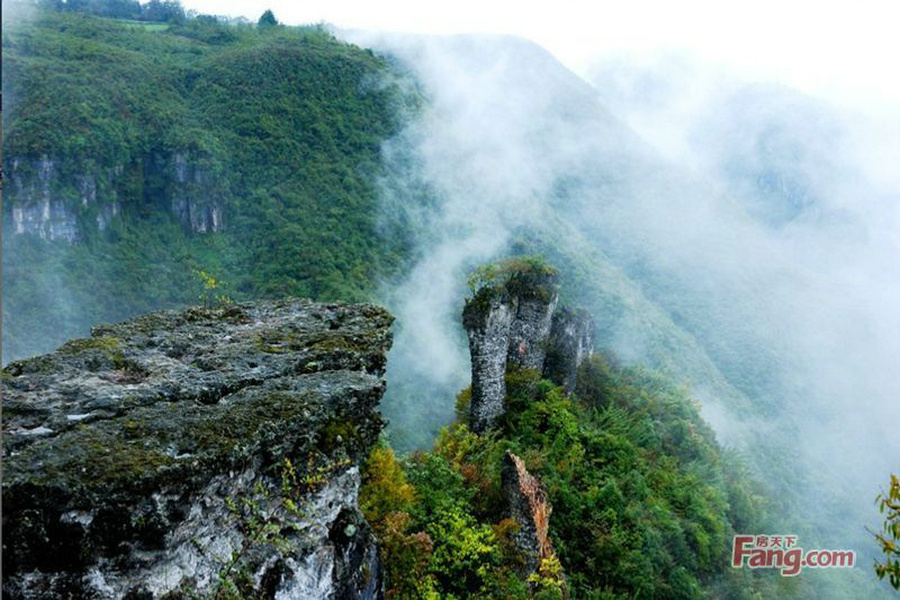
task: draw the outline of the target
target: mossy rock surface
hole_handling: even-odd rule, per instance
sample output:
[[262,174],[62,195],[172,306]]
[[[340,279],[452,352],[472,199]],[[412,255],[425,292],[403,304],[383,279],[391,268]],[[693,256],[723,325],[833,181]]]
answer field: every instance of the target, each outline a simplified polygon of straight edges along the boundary
[[[374,445],[383,425],[377,407],[385,388],[382,377],[391,340],[389,312],[375,305],[320,304],[298,299],[151,313],[119,324],[95,327],[89,339],[67,342],[56,353],[10,364],[4,371],[3,465],[4,574],[13,576],[4,586],[4,597],[47,597],[62,590],[89,591],[78,587],[91,569],[114,565],[117,573],[148,567],[135,557],[155,552],[165,556],[172,531],[194,511],[197,497],[209,493],[211,483],[241,473],[279,489],[278,469],[286,457],[302,472],[324,464],[339,465],[334,477],[353,469]],[[46,592],[15,588],[35,572],[41,572]]]

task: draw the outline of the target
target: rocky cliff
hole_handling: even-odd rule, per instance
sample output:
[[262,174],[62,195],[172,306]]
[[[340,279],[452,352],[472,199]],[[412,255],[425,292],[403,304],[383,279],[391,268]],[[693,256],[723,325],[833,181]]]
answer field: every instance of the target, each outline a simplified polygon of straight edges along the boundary
[[186,230],[195,233],[220,232],[224,227],[224,210],[227,194],[219,182],[209,161],[181,152],[169,153],[152,153],[140,158],[134,164],[103,167],[92,164],[75,165],[73,161],[43,156],[36,158],[12,158],[4,162],[9,183],[3,191],[11,233],[33,235],[43,239],[75,243],[87,236],[88,230],[105,231],[123,209],[120,197],[129,197],[132,203],[157,203],[165,210],[170,211]]
[[574,392],[578,366],[592,353],[594,344],[594,321],[590,313],[582,309],[571,309],[563,307],[553,315],[551,326],[547,339],[547,352],[542,366],[543,376],[563,386],[570,393]]
[[553,314],[558,302],[558,275],[555,271],[518,273],[506,286],[516,297],[516,313],[510,329],[507,359],[524,368],[542,369],[545,359],[547,348],[546,342],[550,333]]
[[504,400],[506,392],[505,375],[508,367],[535,369],[570,392],[574,391],[576,369],[593,350],[594,320],[584,310],[557,309],[558,293],[558,273],[550,267],[512,262],[501,267],[496,279],[482,286],[466,303],[463,312],[463,324],[468,333],[472,370],[472,388],[470,412],[470,427],[477,433],[482,433],[491,427],[504,412]]
[[488,428],[503,412],[503,406],[506,388],[504,378],[506,367],[510,329],[517,308],[515,299],[503,290],[493,290],[485,288],[470,301],[466,303],[463,315],[463,322],[468,335],[472,368],[472,397],[470,423],[473,431],[481,432]]
[[[8,221],[14,234],[28,234],[51,240],[61,240],[72,243],[76,240],[79,234],[76,211],[58,194],[58,168],[56,162],[45,156],[37,160],[27,161],[16,159],[9,161],[9,166],[4,170],[10,182],[4,189],[6,203],[11,207]],[[82,195],[80,202],[85,206],[96,199],[96,182],[84,178],[80,191]]]
[[179,220],[183,227],[195,233],[203,233],[221,231],[224,226],[223,215],[225,193],[217,181],[213,172],[208,166],[204,166],[184,153],[176,153],[171,159],[171,167],[164,161],[163,170],[174,176],[166,196],[170,201],[172,212]]
[[549,519],[552,511],[544,490],[540,483],[526,468],[521,458],[507,450],[501,470],[502,489],[508,505],[511,517],[519,527],[513,538],[517,548],[523,557],[522,573],[526,576],[539,571],[542,561],[555,556],[549,536]]
[[89,339],[71,341],[52,354],[10,364],[4,371],[3,597],[11,598],[210,598],[231,590],[259,598],[378,598],[381,594],[381,567],[370,528],[358,510],[359,462],[374,444],[383,424],[376,409],[384,390],[383,373],[392,317],[374,305],[320,304],[297,300],[154,313],[115,325],[95,327]]

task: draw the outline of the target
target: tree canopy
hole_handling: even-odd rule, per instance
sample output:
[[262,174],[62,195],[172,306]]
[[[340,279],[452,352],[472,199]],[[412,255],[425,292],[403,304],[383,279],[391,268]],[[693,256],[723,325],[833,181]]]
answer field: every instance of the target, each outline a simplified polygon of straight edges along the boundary
[[260,17],[257,23],[259,27],[271,27],[276,26],[279,24],[277,20],[272,11],[267,9]]

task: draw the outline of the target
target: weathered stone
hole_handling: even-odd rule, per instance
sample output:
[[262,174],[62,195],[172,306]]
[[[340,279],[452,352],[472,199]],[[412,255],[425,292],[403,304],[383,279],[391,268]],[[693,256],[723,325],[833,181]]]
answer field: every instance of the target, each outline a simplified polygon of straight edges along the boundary
[[172,210],[184,227],[195,233],[217,232],[224,229],[223,213],[224,193],[216,183],[214,175],[206,168],[182,153],[175,153],[172,160],[172,174],[174,178],[170,201]]
[[[392,317],[376,305],[319,304],[294,300],[153,313],[116,325],[96,327],[90,339],[71,341],[52,354],[10,364],[4,371],[3,598],[207,598],[226,576],[259,598],[380,598],[381,578],[374,536],[357,508],[358,464],[367,455],[383,426],[376,408],[384,389],[383,373]],[[278,539],[259,538],[250,518],[271,525]],[[236,554],[238,561],[229,572],[227,566]],[[294,466],[292,479],[285,458]],[[252,512],[243,502],[255,501]]]
[[473,431],[481,433],[490,428],[504,412],[506,370],[511,363],[522,368],[542,370],[545,360],[547,339],[550,333],[552,318],[558,299],[558,273],[550,268],[530,268],[526,266],[503,275],[502,280],[482,287],[466,303],[463,313],[463,322],[468,334],[472,371],[472,383],[470,413],[470,425]]
[[[9,183],[3,188],[10,233],[33,235],[43,239],[75,243],[88,236],[84,228],[95,222],[99,231],[105,230],[123,212],[119,195],[133,178],[133,174],[127,177],[125,165],[99,166],[89,161],[84,164],[76,164],[44,155],[40,158],[26,157],[11,157],[3,162]],[[141,177],[152,175],[154,194],[167,203],[174,216],[184,228],[194,233],[221,232],[225,227],[224,216],[229,192],[215,173],[217,165],[184,152],[149,153],[129,168],[140,164]]]
[[517,301],[502,290],[487,287],[480,290],[473,298],[466,302],[463,314],[463,323],[467,331],[472,365],[472,392],[470,425],[474,431],[480,433],[489,428],[504,411],[504,400],[506,391],[505,376],[510,330],[517,307]]
[[510,328],[507,360],[524,368],[542,370],[546,352],[546,341],[550,332],[552,316],[558,302],[558,275],[554,272],[520,275],[515,289],[519,290],[516,312]]
[[34,235],[44,239],[74,242],[78,236],[76,214],[55,190],[58,178],[56,161],[44,156],[37,160],[31,161],[11,160],[7,171],[10,183],[4,191],[7,203],[11,206],[10,214],[13,233]]
[[575,390],[577,371],[582,362],[593,353],[594,322],[592,316],[586,311],[580,309],[574,310],[563,308],[554,314],[547,344],[547,354],[543,369],[543,376],[562,386],[570,393]]
[[543,560],[553,557],[554,553],[549,536],[549,521],[552,509],[540,483],[526,468],[523,461],[516,455],[507,450],[501,470],[501,484],[503,493],[507,501],[510,517],[518,524],[518,529],[514,535],[514,542],[522,557],[521,575],[525,577],[539,571]]

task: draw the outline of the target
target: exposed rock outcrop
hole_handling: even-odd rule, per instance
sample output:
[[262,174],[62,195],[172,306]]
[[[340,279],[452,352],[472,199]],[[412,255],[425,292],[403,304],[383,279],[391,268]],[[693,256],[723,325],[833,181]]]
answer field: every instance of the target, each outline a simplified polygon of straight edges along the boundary
[[503,290],[483,288],[473,299],[467,302],[463,314],[463,322],[468,335],[472,367],[472,398],[470,424],[473,430],[480,433],[490,427],[499,416],[503,414],[504,399],[506,390],[505,377],[510,330],[517,308],[517,301]]
[[558,563],[549,535],[549,521],[552,509],[545,492],[539,481],[529,472],[521,458],[507,450],[501,469],[501,486],[508,505],[510,516],[518,525],[518,529],[514,535],[513,540],[523,560],[520,576],[526,577],[535,574],[562,580],[562,573],[555,568]]
[[265,598],[380,598],[381,569],[372,532],[357,508],[360,461],[367,455],[383,426],[376,408],[384,390],[383,373],[392,317],[374,305],[319,304],[294,300],[150,314],[116,325],[95,327],[89,339],[71,341],[52,354],[10,364],[4,369],[3,598],[208,598],[224,582],[234,583],[248,595]]
[[[9,207],[10,233],[33,235],[43,239],[75,243],[86,237],[88,227],[104,231],[123,210],[120,194],[126,196],[133,203],[162,202],[186,230],[196,233],[220,232],[225,228],[224,216],[227,194],[209,163],[185,153],[174,152],[149,155],[134,162],[127,171],[123,165],[101,167],[93,164],[75,165],[45,155],[38,159],[12,158],[4,162],[8,183],[4,189],[4,204]],[[135,181],[139,181],[145,197],[133,197]]]
[[216,183],[213,174],[183,153],[176,153],[172,159],[172,172],[175,184],[170,193],[170,201],[172,210],[184,227],[195,233],[219,232],[224,228],[223,215],[223,192]]
[[572,310],[564,307],[554,314],[547,344],[547,353],[543,368],[543,376],[562,386],[571,394],[575,389],[577,371],[580,364],[592,353],[594,344],[594,322],[591,314],[582,309]]
[[511,518],[516,522],[519,528],[514,537],[516,547],[522,554],[524,561],[523,569],[526,576],[537,571],[542,557],[550,556],[552,550],[548,536],[549,520],[551,510],[544,491],[537,480],[528,472],[523,462],[516,454],[506,451],[501,471],[501,483],[504,496],[507,501]]
[[56,162],[45,156],[38,160],[25,162],[17,160],[11,161],[7,173],[9,184],[4,191],[6,200],[12,206],[10,216],[13,233],[34,235],[43,239],[73,242],[78,238],[77,216],[73,208],[66,203],[55,188],[58,177]]
[[517,304],[515,317],[510,327],[508,351],[508,360],[522,367],[541,370],[543,366],[546,352],[546,341],[550,332],[552,317],[558,301],[558,274],[554,271],[524,273],[516,279],[512,289],[516,294]]
[[505,375],[509,365],[537,370],[572,393],[578,365],[593,351],[593,320],[585,311],[556,310],[558,299],[558,273],[550,267],[526,264],[501,274],[501,281],[484,285],[466,302],[463,312],[463,324],[468,333],[472,370],[472,383],[470,413],[470,427],[477,433],[482,433],[491,427],[503,413],[506,390]]

